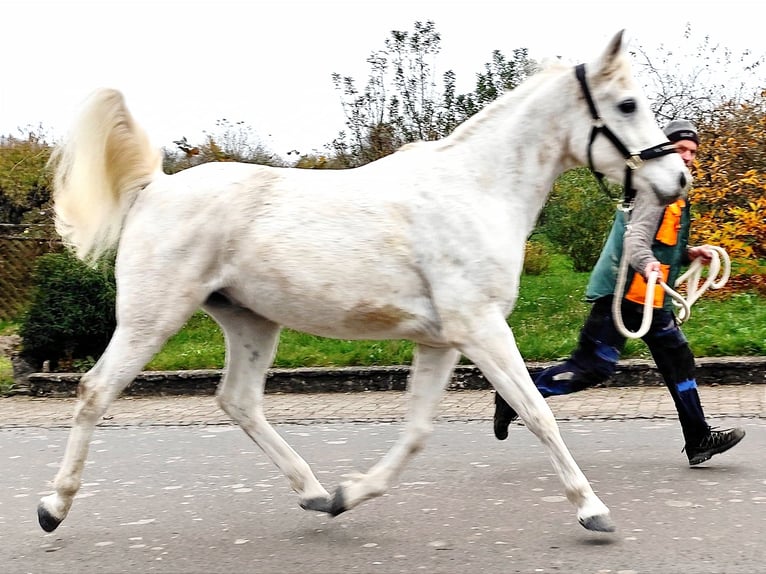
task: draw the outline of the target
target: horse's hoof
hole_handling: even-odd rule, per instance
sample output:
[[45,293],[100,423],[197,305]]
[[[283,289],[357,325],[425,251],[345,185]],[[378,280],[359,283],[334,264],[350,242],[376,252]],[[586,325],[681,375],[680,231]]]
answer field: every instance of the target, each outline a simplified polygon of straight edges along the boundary
[[342,513],[347,510],[343,494],[343,487],[339,486],[335,492],[331,505],[330,509],[330,513],[332,516],[336,516]]
[[62,521],[62,519],[57,518],[50,513],[44,506],[43,504],[40,504],[37,509],[38,515],[38,520],[40,525],[43,530],[47,532],[51,532],[55,530],[59,525]]
[[300,502],[300,506],[305,510],[311,510],[319,512],[329,512],[330,505],[329,502],[329,497],[316,497],[318,498],[305,499]]
[[580,524],[585,528],[592,531],[605,532],[614,532],[616,528],[609,515],[605,514],[606,515],[596,515],[589,517],[579,519]]
[[326,497],[319,497],[305,500],[300,503],[300,506],[304,509],[327,513],[335,517],[346,510],[341,486],[339,487],[332,498]]

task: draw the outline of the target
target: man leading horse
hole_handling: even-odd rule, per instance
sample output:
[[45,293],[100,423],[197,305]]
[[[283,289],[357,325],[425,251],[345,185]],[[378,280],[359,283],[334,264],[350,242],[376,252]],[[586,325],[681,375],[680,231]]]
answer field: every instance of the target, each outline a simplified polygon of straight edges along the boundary
[[[682,266],[698,258],[707,264],[713,255],[710,246],[689,246],[690,211],[687,199],[679,199],[668,206],[645,206],[632,212],[628,223],[628,211],[619,209],[607,240],[593,271],[586,289],[586,300],[592,304],[591,311],[580,333],[577,348],[565,362],[545,369],[535,378],[535,385],[544,397],[569,394],[592,387],[609,379],[614,373],[626,339],[617,327],[613,310],[613,299],[618,281],[618,271],[622,256],[629,256],[630,267],[620,309],[626,327],[634,331],[642,324],[648,277],[655,272],[667,284],[673,286]],[[710,427],[705,418],[696,383],[694,356],[673,312],[673,301],[660,287],[654,293],[652,322],[643,338],[674,401],[685,442],[684,448],[690,466],[698,465],[736,445],[746,436],[742,428],[719,430]],[[697,153],[699,142],[697,127],[688,120],[680,119],[669,122],[663,130],[666,136],[675,146],[687,167],[691,168]],[[495,397],[494,432],[499,441],[507,438],[509,424],[517,418],[517,414],[496,392]],[[625,235],[629,224],[630,233]]]

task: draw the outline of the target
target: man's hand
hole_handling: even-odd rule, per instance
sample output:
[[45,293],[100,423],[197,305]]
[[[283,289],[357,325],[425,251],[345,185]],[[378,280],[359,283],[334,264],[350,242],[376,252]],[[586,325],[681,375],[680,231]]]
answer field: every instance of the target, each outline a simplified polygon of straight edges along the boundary
[[655,261],[646,265],[644,272],[644,278],[648,280],[649,277],[652,272],[656,272],[658,275],[658,277],[661,277],[661,267],[659,261]]
[[700,258],[704,264],[709,264],[713,256],[713,250],[707,245],[700,246],[688,247],[687,252],[691,261]]

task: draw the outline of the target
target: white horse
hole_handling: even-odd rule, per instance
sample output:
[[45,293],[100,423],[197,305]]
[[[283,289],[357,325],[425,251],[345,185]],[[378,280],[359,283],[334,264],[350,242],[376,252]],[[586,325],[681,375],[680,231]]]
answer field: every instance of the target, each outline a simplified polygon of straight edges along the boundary
[[[627,161],[639,201],[670,202],[682,194],[691,179],[679,155],[646,154],[649,145],[665,141],[632,74],[622,31],[617,33],[600,56],[586,66],[587,80],[578,81],[573,69],[560,64],[537,74],[481,111],[443,140],[404,146],[400,151],[363,167],[346,170],[300,170],[235,163],[209,163],[169,176],[161,172],[161,157],[132,118],[119,91],[99,90],[89,99],[67,142],[56,151],[54,187],[57,229],[82,259],[93,260],[117,245],[117,327],[105,353],[81,381],[70,436],[52,494],[41,499],[37,514],[42,528],[52,532],[67,515],[78,490],[94,427],[112,402],[162,346],[200,306],[220,324],[226,338],[226,373],[217,391],[217,401],[287,477],[303,508],[337,515],[386,492],[429,435],[437,405],[461,353],[474,363],[546,448],[580,523],[589,530],[614,531],[610,515],[567,449],[551,410],[533,385],[506,319],[517,300],[525,242],[558,174],[592,160],[600,172],[617,181],[627,169],[624,149],[636,150]],[[282,326],[322,336],[349,339],[411,339],[417,346],[408,388],[409,410],[399,440],[373,468],[340,484],[331,496],[309,467],[266,420],[263,411],[265,377],[274,357]],[[638,167],[639,159],[660,156]],[[608,138],[594,137],[606,129]]]

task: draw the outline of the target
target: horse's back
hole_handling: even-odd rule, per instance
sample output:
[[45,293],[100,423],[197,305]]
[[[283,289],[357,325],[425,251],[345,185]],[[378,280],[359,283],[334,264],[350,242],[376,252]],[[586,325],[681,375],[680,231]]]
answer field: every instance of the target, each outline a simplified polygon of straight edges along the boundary
[[122,240],[119,267],[143,276],[153,267],[155,274],[184,273],[186,282],[199,282],[210,292],[223,292],[235,302],[283,325],[317,334],[347,338],[408,338],[442,343],[444,320],[461,311],[460,300],[474,290],[473,300],[513,296],[514,280],[506,277],[514,268],[505,260],[495,265],[481,266],[488,250],[471,246],[489,235],[468,205],[452,206],[430,186],[424,186],[422,180],[377,178],[377,168],[332,171],[277,168],[245,164],[207,164],[156,180],[146,188],[132,209]]
[[176,280],[203,284],[209,292],[221,292],[238,304],[281,324],[317,334],[353,337],[361,333],[368,337],[410,336],[422,331],[438,332],[427,283],[419,270],[410,235],[407,210],[398,201],[382,201],[372,193],[353,194],[340,175],[239,164],[217,164],[196,168],[158,179],[145,189],[131,212],[124,231],[118,259],[122,291],[137,290],[148,274],[175,276]]

